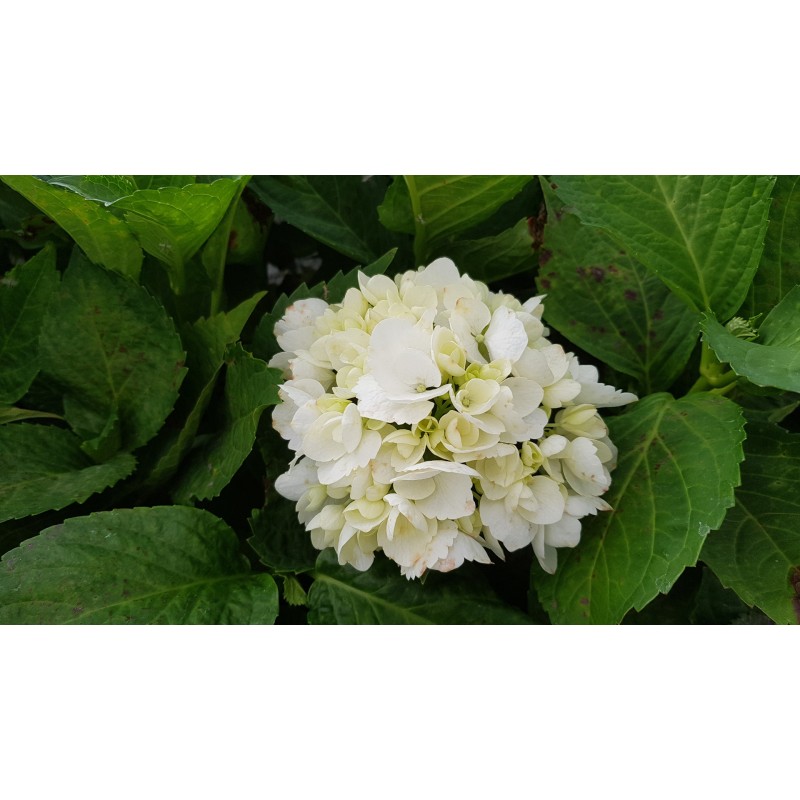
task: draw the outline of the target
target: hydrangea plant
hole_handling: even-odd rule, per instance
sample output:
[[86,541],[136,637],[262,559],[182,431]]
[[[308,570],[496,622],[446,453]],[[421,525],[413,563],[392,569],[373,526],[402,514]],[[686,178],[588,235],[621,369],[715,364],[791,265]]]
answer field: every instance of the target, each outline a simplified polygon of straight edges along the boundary
[[706,623],[796,623],[800,618],[800,509],[795,498],[800,474],[800,192],[797,176],[407,176],[383,177],[3,176],[0,196],[0,623]]

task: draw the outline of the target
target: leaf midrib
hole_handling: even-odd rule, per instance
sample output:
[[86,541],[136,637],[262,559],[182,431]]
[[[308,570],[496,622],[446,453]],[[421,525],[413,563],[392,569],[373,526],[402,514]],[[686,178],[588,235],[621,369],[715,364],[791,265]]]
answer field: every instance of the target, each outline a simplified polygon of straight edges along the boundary
[[399,611],[401,615],[409,618],[418,620],[423,623],[428,624],[434,623],[431,619],[420,615],[403,607],[388,601],[374,594],[358,588],[330,576],[323,572],[315,571],[312,574],[315,580],[330,584],[342,588],[351,593],[365,598],[370,604],[387,607],[396,612]]
[[700,289],[704,305],[706,309],[710,308],[710,300],[706,290],[705,283],[701,268],[690,241],[685,232],[681,221],[673,209],[668,199],[662,183],[661,176],[654,176],[656,184],[660,191],[664,202],[664,206],[668,211],[674,222],[678,231],[683,239],[685,249],[691,260],[696,275],[698,279]]
[[[369,258],[373,258],[375,253],[369,242],[353,227],[348,222],[334,206],[307,180],[305,182],[308,189],[307,195],[315,196],[323,205],[331,211],[335,222],[337,222],[352,236],[356,243],[362,247]],[[338,195],[339,190],[337,185],[336,190]],[[313,214],[308,216],[314,216]]]
[[[80,621],[81,617],[141,602],[153,597],[173,595],[188,591],[198,586],[209,587],[219,583],[234,582],[251,578],[257,573],[247,572],[232,575],[228,575],[206,580],[198,580],[175,586],[121,599],[120,601],[98,606],[85,611],[71,619],[65,619],[55,624],[74,624]],[[52,601],[34,600],[25,600],[5,604],[6,609],[17,606],[44,604]]]
[[[14,340],[14,334],[25,314],[26,309],[30,306],[32,297],[34,296],[40,283],[45,277],[48,271],[47,269],[39,269],[35,281],[26,295],[24,300],[21,306],[17,306],[17,315],[11,327],[0,344],[0,361],[7,352],[8,345]],[[38,337],[33,337],[34,341]]]

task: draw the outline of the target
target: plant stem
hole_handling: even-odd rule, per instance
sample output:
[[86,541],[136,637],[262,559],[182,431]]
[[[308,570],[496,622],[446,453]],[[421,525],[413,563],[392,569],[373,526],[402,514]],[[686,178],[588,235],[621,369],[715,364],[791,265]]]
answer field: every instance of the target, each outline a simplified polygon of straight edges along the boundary
[[731,391],[736,385],[736,381],[735,380],[725,385],[720,387],[709,389],[710,393],[713,393],[719,395],[725,395]]
[[417,190],[414,176],[403,176],[408,189],[414,218],[415,233],[414,246],[414,251],[416,266],[421,266],[426,259],[427,253],[427,232],[421,208],[420,197]]
[[705,376],[701,375],[692,386],[687,393],[688,394],[704,391],[708,391],[712,388],[711,384]]

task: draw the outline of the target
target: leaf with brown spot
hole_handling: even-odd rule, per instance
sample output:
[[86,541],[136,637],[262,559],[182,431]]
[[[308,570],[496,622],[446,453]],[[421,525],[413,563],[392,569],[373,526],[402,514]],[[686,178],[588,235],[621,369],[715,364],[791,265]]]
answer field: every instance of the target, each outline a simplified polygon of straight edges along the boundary
[[764,176],[719,176],[557,176],[558,195],[584,223],[605,230],[630,254],[655,274],[695,311],[712,311],[725,320],[739,309],[747,294],[761,256],[770,208],[770,195],[775,179]]
[[684,369],[697,339],[697,314],[686,307],[662,282],[634,259],[620,252],[618,246],[601,230],[583,225],[573,214],[555,214],[563,205],[544,182],[543,187],[550,211],[544,235],[544,246],[549,254],[546,271],[540,271],[537,281],[539,291],[546,293],[544,319],[576,345],[618,370],[635,378],[643,393],[667,389]]

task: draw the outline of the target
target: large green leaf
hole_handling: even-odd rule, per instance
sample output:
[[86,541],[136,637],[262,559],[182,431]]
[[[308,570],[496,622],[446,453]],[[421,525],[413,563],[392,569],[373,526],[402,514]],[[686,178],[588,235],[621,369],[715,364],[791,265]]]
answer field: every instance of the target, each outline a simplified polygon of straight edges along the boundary
[[212,286],[212,313],[218,312],[221,301],[224,284],[224,275],[229,249],[232,227],[241,196],[248,180],[241,179],[238,183],[232,198],[222,219],[202,248],[201,261],[206,270]]
[[415,235],[416,259],[421,263],[429,258],[436,245],[486,219],[517,194],[531,181],[531,176],[405,176],[395,178],[378,210],[379,216],[384,225],[391,230]]
[[227,347],[238,340],[246,322],[265,293],[260,292],[228,312],[220,313],[208,318],[202,318],[183,328],[182,337],[187,353],[187,377],[181,387],[180,394],[173,417],[180,427],[154,442],[158,449],[152,454],[146,482],[148,486],[159,486],[172,477],[191,447],[211,398],[223,365]]
[[747,315],[752,316],[770,311],[793,286],[800,285],[800,176],[778,176],[773,190],[769,221],[762,256],[746,302]]
[[647,396],[625,414],[609,419],[610,436],[619,449],[619,463],[612,475],[612,484],[607,498],[614,511],[584,519],[582,540],[574,550],[560,551],[556,575],[544,575],[535,564],[533,577],[540,600],[554,622],[615,624],[632,608],[641,609],[660,592],[666,593],[687,566],[695,564],[708,532],[719,527],[733,501],[733,489],[739,482],[739,463],[742,459],[743,421],[739,407],[724,397],[699,392],[677,400],[664,393]]
[[201,500],[215,498],[235,475],[253,448],[259,420],[264,410],[278,402],[278,386],[281,381],[281,371],[267,367],[266,363],[247,353],[238,343],[228,348],[225,390],[223,401],[223,428],[192,455],[180,475],[173,492],[175,503],[191,503],[194,499]]
[[247,561],[240,552],[236,535],[225,523],[206,511],[182,507],[158,507],[109,511],[67,520],[63,525],[52,526],[4,556],[0,568],[0,623],[92,624],[103,623],[134,624],[271,624],[278,611],[277,587],[269,574],[252,574]]
[[767,386],[800,393],[800,285],[791,290],[766,318],[759,330],[759,342],[754,342],[739,338],[725,328],[711,315],[705,315],[701,324],[704,337],[720,361],[728,363],[735,372],[759,386]]
[[768,219],[773,178],[745,176],[553,176],[553,185],[561,199],[573,208],[583,222],[607,230],[631,256],[656,273],[677,294],[695,310],[711,310],[725,320],[738,310],[746,296],[761,256]]
[[527,272],[533,273],[536,262],[533,250],[533,241],[530,233],[527,219],[522,219],[509,229],[497,235],[473,240],[456,241],[451,244],[441,245],[435,255],[449,257],[455,262],[461,272],[467,274],[474,279],[486,282],[496,281],[506,277]]
[[48,245],[44,250],[26,262],[9,271],[0,281],[0,405],[14,403],[25,395],[39,370],[38,343],[41,326],[52,295],[58,287],[59,277],[55,264],[55,250]]
[[264,509],[256,510],[248,522],[253,535],[247,540],[262,563],[280,572],[306,572],[313,569],[319,552],[312,545],[310,536],[298,519],[295,504],[279,496],[275,496]]
[[223,178],[208,184],[192,184],[182,187],[169,186],[156,189],[142,189],[113,203],[110,207],[122,213],[128,226],[136,235],[145,251],[170,267],[170,278],[174,292],[183,292],[187,288],[184,265],[195,254],[221,221],[233,199],[247,180]]
[[179,386],[185,374],[183,348],[172,322],[163,309],[143,288],[126,279],[78,259],[64,273],[58,302],[53,303],[43,326],[40,342],[42,374],[64,393],[64,416],[74,430],[86,440],[97,439],[87,450],[101,459],[117,448],[131,450],[146,443],[158,432],[177,399]]
[[68,430],[49,425],[19,423],[0,426],[0,522],[15,519],[85,501],[89,496],[110,486],[132,473],[137,461],[129,454],[119,454],[106,463],[96,464],[82,452],[80,439]]
[[800,623],[800,497],[797,490],[800,485],[800,435],[788,432],[777,425],[748,424],[748,436],[745,446],[746,459],[742,468],[742,485],[736,490],[736,507],[729,512],[721,529],[710,538],[703,550],[702,557],[725,586],[731,588],[750,606],[757,606],[778,623]]
[[359,176],[260,176],[253,179],[250,186],[262,200],[277,214],[291,224],[338,251],[362,263],[371,262],[384,252],[397,244],[396,238],[380,224],[376,209],[385,191],[385,184],[375,178],[365,179]]
[[[473,573],[469,575],[430,573],[425,582],[410,581],[400,575],[397,565],[379,554],[371,567],[366,572],[360,572],[349,566],[339,566],[334,552],[330,549],[320,553],[314,573],[314,581],[308,595],[309,612],[308,621],[315,624],[531,624],[530,617],[503,602]],[[462,567],[463,572],[471,572],[468,567]]]
[[196,176],[174,176],[160,175],[152,176],[136,175],[134,178],[137,188],[142,189],[157,189],[167,187],[172,187],[181,188],[196,183]]
[[73,192],[30,176],[2,176],[3,180],[51,218],[74,239],[91,261],[135,280],[139,277],[143,257],[142,250],[126,224],[104,207]]
[[634,377],[645,393],[667,389],[683,370],[696,343],[698,315],[671,293],[661,280],[624,251],[602,230],[582,224],[575,216],[566,212],[557,197],[544,185],[548,214],[540,256],[540,268],[537,283],[540,292],[546,293],[545,320],[579,347],[616,369]]
[[138,188],[132,176],[42,176],[47,183],[69,189],[87,199],[101,202],[105,205],[109,205],[115,201],[134,193]]

